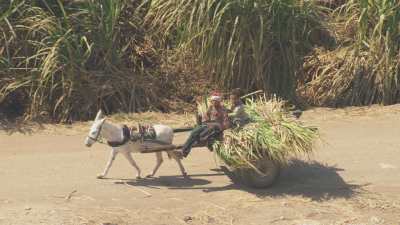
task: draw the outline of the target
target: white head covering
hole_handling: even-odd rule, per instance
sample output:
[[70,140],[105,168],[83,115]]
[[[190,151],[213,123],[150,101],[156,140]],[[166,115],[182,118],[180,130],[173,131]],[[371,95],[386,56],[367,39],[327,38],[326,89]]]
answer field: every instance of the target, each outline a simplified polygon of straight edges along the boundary
[[214,91],[212,92],[210,97],[211,101],[220,101],[218,102],[222,101],[222,97],[220,93],[218,91]]
[[216,95],[212,95],[211,98],[212,101],[221,101],[221,96]]

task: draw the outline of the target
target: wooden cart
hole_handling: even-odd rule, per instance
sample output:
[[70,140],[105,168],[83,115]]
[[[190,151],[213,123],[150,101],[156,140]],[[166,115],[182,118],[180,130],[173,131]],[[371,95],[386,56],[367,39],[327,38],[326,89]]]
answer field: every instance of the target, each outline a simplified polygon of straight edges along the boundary
[[[254,163],[256,169],[252,168],[232,168],[228,165],[222,165],[221,167],[225,174],[231,178],[233,182],[237,182],[253,188],[265,188],[271,186],[276,180],[279,176],[280,172],[280,166],[268,158],[263,158]],[[154,141],[145,141],[143,144],[141,153],[151,153],[163,151],[180,151],[183,145],[169,145]],[[196,148],[210,146],[209,144],[205,143],[206,140],[202,140],[201,142],[192,147]],[[181,132],[190,131],[192,128],[182,128],[178,129],[175,129],[174,132]],[[214,149],[209,149],[212,151]]]

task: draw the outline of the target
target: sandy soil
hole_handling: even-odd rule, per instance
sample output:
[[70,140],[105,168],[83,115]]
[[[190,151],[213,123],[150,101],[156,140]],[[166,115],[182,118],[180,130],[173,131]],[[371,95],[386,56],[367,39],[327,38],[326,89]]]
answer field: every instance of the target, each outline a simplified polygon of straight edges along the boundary
[[[109,154],[107,146],[95,144],[91,149],[84,147],[83,142],[87,124],[50,129],[46,128],[36,129],[9,127],[0,133],[0,224],[24,225],[29,224],[73,225],[82,224],[98,224],[173,225],[177,224],[254,225],[275,224],[305,225],[354,224],[352,225],[400,224],[400,125],[400,105],[388,107],[352,108],[338,110],[322,109],[313,109],[304,113],[302,120],[319,127],[324,141],[318,145],[316,154],[308,160],[294,159],[291,165],[284,169],[277,183],[271,188],[264,190],[254,190],[235,184],[219,170],[212,154],[207,149],[196,149],[184,163],[187,170],[191,175],[191,179],[186,180],[181,177],[177,166],[173,161],[165,160],[156,178],[139,180],[133,179],[135,173],[124,157],[118,156],[111,170],[108,179],[101,180],[95,179],[96,174],[102,171]],[[150,171],[155,162],[155,156],[151,154],[139,154],[134,157],[145,172]],[[176,142],[183,142],[185,134],[181,134],[176,137]]]

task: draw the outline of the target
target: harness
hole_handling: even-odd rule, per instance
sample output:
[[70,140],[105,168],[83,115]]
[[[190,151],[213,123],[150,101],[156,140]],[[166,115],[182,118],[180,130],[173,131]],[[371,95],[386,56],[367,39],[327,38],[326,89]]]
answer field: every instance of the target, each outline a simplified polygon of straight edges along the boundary
[[156,133],[154,127],[150,125],[144,125],[138,124],[138,126],[139,134],[138,134],[141,141],[141,142],[146,141],[152,141],[156,139]]
[[[129,129],[127,125],[123,125],[122,130],[123,137],[121,141],[107,141],[107,145],[111,147],[119,147],[124,145],[130,141],[134,142],[138,141],[142,142],[147,141],[156,141],[156,133],[153,127],[150,125],[143,126],[139,124],[138,127],[140,132],[136,133],[132,131],[134,130]],[[99,138],[103,124],[102,124],[99,129],[95,137],[88,135],[88,138],[96,142],[103,143]]]
[[131,140],[131,133],[129,129],[126,125],[123,125],[122,131],[123,133],[123,137],[122,141],[107,141],[107,144],[112,147],[119,147],[123,145],[124,145]]

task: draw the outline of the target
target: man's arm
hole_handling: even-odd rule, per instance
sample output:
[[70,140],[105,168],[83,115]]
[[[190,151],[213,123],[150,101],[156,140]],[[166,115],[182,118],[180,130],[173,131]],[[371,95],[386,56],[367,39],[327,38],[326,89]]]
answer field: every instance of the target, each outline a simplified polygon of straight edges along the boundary
[[223,112],[223,119],[222,130],[228,129],[230,127],[230,123],[227,111],[225,109]]
[[203,122],[209,121],[210,119],[210,115],[211,107],[209,107],[206,112],[203,116]]
[[229,114],[228,112],[228,117],[236,117],[238,115],[240,108],[240,106],[236,106]]

